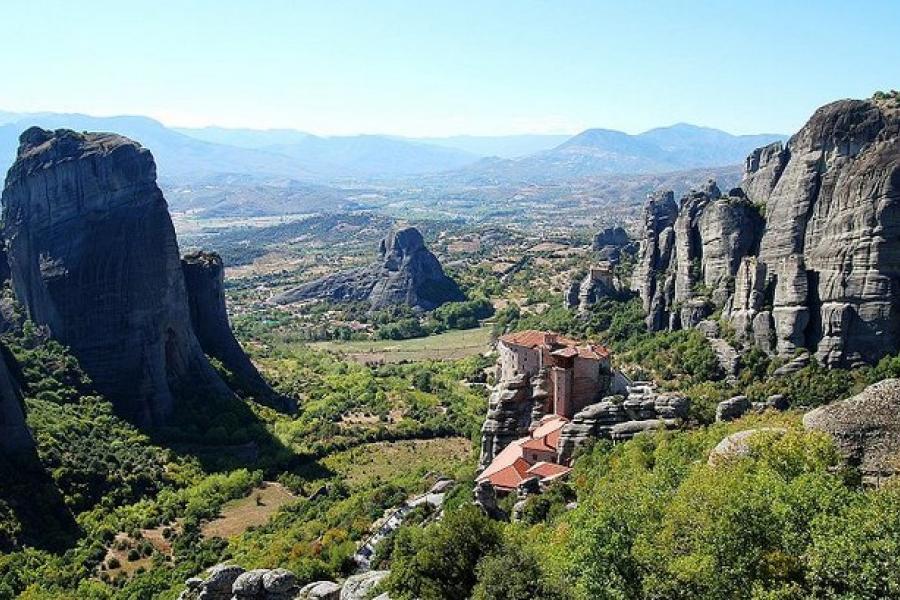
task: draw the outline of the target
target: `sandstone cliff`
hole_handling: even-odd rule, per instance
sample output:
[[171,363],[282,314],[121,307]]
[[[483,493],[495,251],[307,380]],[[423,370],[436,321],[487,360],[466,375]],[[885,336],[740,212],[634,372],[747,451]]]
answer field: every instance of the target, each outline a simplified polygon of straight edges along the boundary
[[646,206],[638,263],[631,286],[642,297],[649,329],[691,327],[719,308],[743,342],[786,357],[805,347],[825,364],[834,366],[873,362],[885,354],[900,351],[900,169],[900,110],[886,102],[845,100],[822,107],[784,147],[780,142],[755,151],[748,157],[742,186],[721,197],[713,185],[687,196],[676,206],[670,194],[652,197]]
[[209,356],[217,358],[236,380],[237,387],[258,401],[280,410],[291,411],[296,408],[293,402],[273,391],[249,359],[234,336],[230,326],[225,301],[224,278],[224,266],[221,258],[217,253],[200,251],[183,256],[181,263],[186,285],[192,327],[204,352]]
[[373,310],[404,304],[422,310],[430,310],[448,302],[465,300],[464,296],[456,283],[444,273],[438,260],[426,247],[420,232],[412,226],[390,232],[380,243],[378,261],[372,265],[327,276],[274,296],[272,302],[286,304],[304,300],[321,299],[336,301],[368,301]]
[[111,399],[121,414],[141,424],[161,424],[170,415],[180,394],[233,396],[211,367],[193,331],[174,229],[162,194],[156,184],[156,167],[150,152],[134,142],[118,135],[32,128],[22,133],[17,159],[8,173],[2,196],[3,214],[14,292],[33,321],[48,328],[53,336],[71,349],[100,392]]

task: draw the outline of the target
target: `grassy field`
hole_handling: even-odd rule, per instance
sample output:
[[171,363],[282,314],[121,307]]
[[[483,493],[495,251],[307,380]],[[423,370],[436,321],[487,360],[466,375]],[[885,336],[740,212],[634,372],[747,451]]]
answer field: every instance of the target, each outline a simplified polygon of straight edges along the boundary
[[450,331],[434,336],[399,341],[387,340],[374,340],[343,342],[337,341],[317,342],[309,345],[314,348],[343,354],[349,359],[362,363],[391,363],[405,361],[438,360],[455,360],[482,353],[490,349],[491,326],[484,326],[475,329]]
[[400,472],[415,480],[420,480],[427,474],[449,476],[454,476],[459,471],[467,472],[473,470],[475,457],[471,440],[460,437],[423,440],[410,440],[365,444],[349,450],[333,454],[323,460],[323,465],[338,474],[351,488],[364,487],[376,482],[394,480]]
[[252,526],[264,525],[274,513],[282,506],[296,499],[289,491],[279,484],[269,482],[262,487],[254,489],[247,497],[229,502],[223,507],[219,517],[203,525],[201,530],[204,537],[219,537],[225,539],[241,534]]

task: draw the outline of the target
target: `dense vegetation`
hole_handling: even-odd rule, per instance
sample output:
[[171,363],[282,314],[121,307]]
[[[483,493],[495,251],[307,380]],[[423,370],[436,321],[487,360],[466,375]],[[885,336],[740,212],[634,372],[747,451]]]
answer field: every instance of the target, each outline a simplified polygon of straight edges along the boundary
[[[347,460],[333,460],[341,450],[363,447],[377,441],[416,438],[475,437],[485,407],[482,393],[459,383],[484,368],[484,358],[452,362],[367,367],[280,342],[261,357],[279,389],[301,399],[299,414],[291,418],[251,402],[212,406],[203,397],[185,401],[169,427],[150,432],[139,431],[116,415],[110,403],[99,395],[69,352],[27,322],[21,331],[2,338],[20,364],[29,424],[38,443],[37,454],[27,465],[1,464],[4,483],[0,492],[0,597],[40,598],[175,598],[184,579],[232,556],[248,567],[291,567],[303,580],[346,576],[356,544],[382,512],[431,484],[427,472],[461,476],[471,471],[471,441],[463,443],[464,454],[415,452],[405,465],[371,469],[383,475],[362,481],[347,478]],[[298,496],[265,526],[226,540],[204,534],[203,524],[217,517],[232,500],[246,497],[266,479],[279,481]],[[145,540],[153,529],[164,532],[170,551]],[[128,565],[147,560],[137,569]],[[328,467],[315,458],[328,458]]]
[[[557,504],[544,518],[516,524],[498,524],[467,507],[450,514],[440,523],[399,533],[394,540],[392,574],[387,586],[397,598],[449,599],[476,598],[510,599],[532,597],[573,598],[708,598],[796,599],[807,598],[889,598],[900,594],[900,487],[892,483],[874,491],[859,488],[857,474],[841,469],[838,454],[827,436],[798,430],[795,414],[778,417],[750,418],[736,424],[718,425],[696,431],[641,436],[621,445],[598,444],[578,460],[572,482],[579,508],[566,512],[564,495],[546,501]],[[784,427],[786,434],[764,433],[753,439],[749,455],[707,463],[708,452],[729,432],[760,425]]]

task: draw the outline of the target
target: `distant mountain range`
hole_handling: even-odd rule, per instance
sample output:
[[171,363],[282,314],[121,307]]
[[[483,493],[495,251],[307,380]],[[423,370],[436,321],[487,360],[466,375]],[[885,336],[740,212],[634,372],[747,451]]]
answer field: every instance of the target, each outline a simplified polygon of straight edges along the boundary
[[414,139],[380,135],[322,137],[294,130],[263,130],[218,128],[169,128],[152,119],[138,116],[96,117],[79,114],[33,113],[0,112],[0,170],[12,163],[21,131],[33,125],[51,129],[64,127],[80,130],[113,131],[135,139],[154,152],[161,180],[172,182],[195,182],[212,177],[251,176],[261,181],[294,180],[310,183],[332,183],[389,180],[414,176],[441,174],[439,178],[474,184],[483,183],[560,182],[619,174],[649,174],[741,163],[754,148],[786,137],[779,134],[735,136],[722,131],[686,124],[654,129],[638,135],[603,129],[589,129],[573,137],[554,135],[468,136]]
[[658,128],[636,135],[605,129],[588,129],[553,148],[515,159],[486,158],[461,170],[454,178],[467,180],[471,184],[483,183],[522,182],[543,183],[569,181],[592,177],[626,174],[649,174],[737,164],[741,163],[753,149],[787,137],[779,134],[767,134],[735,136],[719,130],[687,124],[679,124],[668,127]]

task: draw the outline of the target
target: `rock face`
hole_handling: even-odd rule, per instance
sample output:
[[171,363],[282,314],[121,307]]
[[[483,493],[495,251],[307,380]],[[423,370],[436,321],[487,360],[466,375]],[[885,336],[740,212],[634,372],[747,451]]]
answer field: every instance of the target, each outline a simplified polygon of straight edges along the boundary
[[200,251],[185,255],[181,261],[187,292],[192,327],[204,352],[221,361],[224,366],[238,381],[240,387],[260,402],[281,410],[289,411],[296,408],[290,400],[275,393],[264,380],[236,340],[230,326],[225,302],[224,283],[224,266],[221,258],[217,253]]
[[741,342],[785,357],[807,348],[823,365],[850,366],[874,361],[900,349],[900,148],[900,110],[886,102],[846,100],[823,106],[786,145],[778,143],[754,151],[747,160],[742,186],[721,199],[712,187],[688,195],[674,211],[672,197],[656,196],[647,203],[638,262],[632,286],[642,297],[650,329],[688,327],[698,318],[693,305],[685,315],[684,303],[702,296],[731,321]]
[[897,474],[900,470],[900,379],[889,379],[869,386],[856,396],[815,409],[804,416],[803,423],[806,428],[826,432],[832,436],[850,464],[859,468],[864,478],[869,481]]
[[380,260],[372,265],[335,274],[313,281],[275,296],[271,300],[278,304],[287,304],[303,300],[324,299],[335,301],[368,301],[373,310],[404,304],[422,310],[431,310],[447,302],[462,301],[465,297],[456,283],[445,275],[436,257],[426,248],[421,233],[415,228],[409,227],[390,232],[381,242],[379,250]]
[[299,594],[308,588],[299,589],[296,576],[291,572],[284,569],[257,569],[247,571],[239,566],[222,564],[211,568],[206,579],[192,578],[186,581],[186,590],[180,594],[179,600],[293,600],[297,598],[322,598],[337,599],[336,595],[329,596],[325,595],[313,596]]
[[28,452],[34,448],[34,442],[25,420],[20,390],[10,371],[7,360],[12,360],[5,348],[0,345],[0,454],[7,455]]
[[593,239],[592,244],[592,250],[598,253],[600,259],[608,262],[612,264],[616,264],[620,262],[622,253],[634,254],[635,249],[634,245],[628,234],[624,228],[616,226],[606,228],[596,234]]
[[708,458],[708,465],[715,466],[724,463],[731,459],[741,458],[749,455],[752,449],[752,438],[758,435],[768,436],[773,439],[784,435],[788,431],[784,428],[774,427],[761,427],[759,428],[751,429],[740,431],[725,437],[713,448]]
[[669,301],[674,292],[674,274],[670,272],[675,238],[674,224],[678,214],[678,208],[672,192],[665,192],[652,195],[644,207],[644,216],[642,231],[639,237],[639,248],[637,264],[633,273],[632,288],[640,297],[647,317],[646,321],[649,329],[658,330],[668,327]]
[[482,427],[482,446],[479,470],[486,468],[491,462],[509,443],[526,435],[533,420],[539,420],[543,413],[543,403],[547,396],[543,388],[544,382],[538,376],[533,383],[527,375],[519,375],[513,378],[500,381],[489,398],[488,411]]
[[724,198],[714,182],[710,181],[702,190],[692,192],[683,198],[676,207],[672,193],[654,196],[647,202],[637,269],[633,275],[632,287],[640,296],[647,314],[647,326],[652,330],[693,327],[712,313],[716,306],[722,306],[733,292],[734,282],[742,258],[756,250],[762,229],[762,219],[757,209],[736,189]]
[[[228,564],[219,564],[209,569],[205,578],[199,577],[192,577],[185,582],[185,588],[178,597],[178,600],[363,600],[372,597],[374,589],[389,575],[390,571],[366,571],[349,577],[341,584],[330,581],[315,581],[301,587],[295,574],[285,569],[260,569],[246,570],[240,566]],[[381,594],[378,598],[390,600],[388,594]]]
[[340,596],[340,600],[365,600],[370,597],[370,592],[383,580],[390,574],[389,571],[370,571],[348,577],[341,590]]
[[689,404],[688,399],[673,393],[658,393],[648,384],[637,383],[630,387],[628,396],[610,396],[597,403],[588,406],[573,417],[572,421],[562,429],[558,446],[560,461],[564,463],[570,461],[578,449],[594,439],[610,439],[614,441],[624,441],[641,432],[678,426],[688,416]]
[[181,394],[232,396],[231,392],[210,366],[191,327],[190,314],[175,234],[163,195],[156,184],[156,169],[151,153],[134,142],[118,135],[32,128],[22,133],[17,159],[9,171],[2,196],[4,222],[14,291],[34,322],[47,327],[55,339],[69,346],[99,391],[111,399],[122,414],[140,424],[164,423]]

